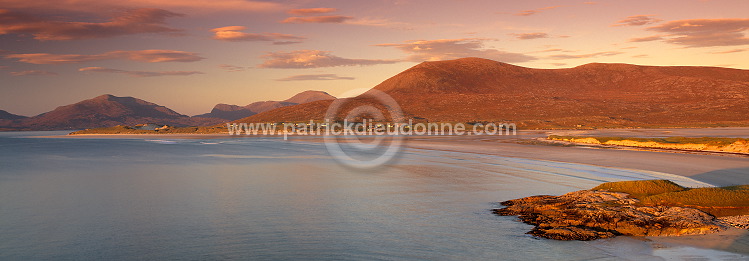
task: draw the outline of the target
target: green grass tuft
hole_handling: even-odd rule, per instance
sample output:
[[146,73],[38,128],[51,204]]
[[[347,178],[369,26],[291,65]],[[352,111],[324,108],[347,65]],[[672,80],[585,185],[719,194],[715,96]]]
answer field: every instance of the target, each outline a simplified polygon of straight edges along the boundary
[[631,196],[640,200],[639,205],[646,206],[653,206],[662,205],[671,206],[690,207],[699,209],[716,216],[749,215],[749,185],[741,185],[724,187],[694,188],[685,188],[667,180],[640,180],[634,181],[611,182],[604,183],[591,190],[605,190],[615,192],[622,192],[630,194]]
[[749,190],[733,190],[722,188],[712,187],[714,188],[696,188],[683,191],[663,193],[664,194],[653,195],[641,198],[641,203],[647,205],[654,205],[661,204],[683,206],[727,207],[749,207]]
[[636,181],[632,181],[610,182],[604,183],[592,189],[593,190],[605,190],[615,192],[621,192],[630,194],[633,197],[638,198],[670,192],[674,192],[686,190],[686,188],[668,180],[638,180]]

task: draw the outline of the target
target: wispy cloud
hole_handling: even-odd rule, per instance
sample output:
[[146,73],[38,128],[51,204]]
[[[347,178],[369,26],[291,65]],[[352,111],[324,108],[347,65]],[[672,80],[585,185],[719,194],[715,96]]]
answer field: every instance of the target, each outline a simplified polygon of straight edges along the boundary
[[525,54],[508,52],[492,49],[484,49],[484,43],[492,39],[478,38],[465,38],[461,39],[418,40],[398,44],[391,43],[385,44],[379,44],[375,46],[390,47],[394,47],[408,54],[406,60],[416,62],[445,60],[469,57],[478,57],[511,63],[517,63],[535,60],[537,58]]
[[633,16],[630,16],[617,22],[611,26],[640,26],[657,23],[662,21],[661,19],[657,19],[652,15],[637,15]]
[[733,19],[727,18],[725,19],[692,19],[671,21],[647,28],[650,31],[654,31],[665,34],[664,41],[672,44],[681,45],[687,47],[701,47],[728,46],[749,45],[749,38],[745,36],[744,32],[749,30],[749,18],[739,18]]
[[25,71],[11,72],[8,73],[14,76],[31,76],[29,75],[38,76],[54,76],[58,75],[58,73],[40,70],[29,70]]
[[225,41],[267,41],[277,45],[282,44],[288,44],[299,43],[306,38],[288,34],[274,33],[246,33],[241,31],[247,28],[243,26],[228,26],[213,29],[210,31],[215,32],[214,39]]
[[[382,18],[374,18],[370,17],[356,18],[352,16],[329,14],[338,10],[334,8],[310,8],[308,9],[292,9],[287,13],[298,16],[289,17],[279,22],[281,23],[294,24],[317,23],[324,23],[343,24],[380,27],[389,27],[395,29],[413,29],[409,24],[401,22],[397,22]],[[320,14],[326,14],[328,15],[318,15]]]
[[563,60],[564,59],[575,59],[590,58],[605,57],[623,54],[623,52],[611,51],[607,51],[609,52],[600,52],[584,54],[560,54],[548,56],[549,59]]
[[408,23],[393,21],[388,19],[380,18],[356,18],[352,20],[348,20],[343,24],[357,25],[364,26],[383,27],[387,27],[392,29],[407,30],[411,30],[415,27]]
[[5,58],[16,59],[20,62],[35,64],[65,64],[114,59],[123,59],[141,62],[153,63],[162,62],[193,62],[201,60],[205,58],[199,56],[195,53],[189,52],[169,50],[141,50],[137,51],[113,51],[101,54],[88,55],[74,54],[58,54],[42,53],[14,54],[6,55]]
[[214,0],[210,1],[200,0],[121,0],[113,1],[91,0],[3,0],[2,4],[4,8],[37,10],[60,10],[97,13],[103,10],[129,9],[145,7],[149,7],[167,9],[185,9],[193,12],[208,11],[212,12],[219,11],[262,12],[274,12],[283,10],[288,8],[284,4],[267,1],[235,0]]
[[550,37],[547,33],[543,33],[540,32],[536,33],[519,33],[509,34],[514,36],[518,39],[523,40],[537,39],[542,38],[546,38]]
[[335,74],[312,74],[308,75],[296,75],[283,78],[279,79],[276,80],[279,81],[317,81],[338,80],[352,80],[356,79],[353,77],[349,77],[339,76]]
[[714,52],[712,53],[715,54],[723,54],[736,53],[740,52],[749,51],[749,48],[742,48],[740,49],[733,49],[724,51]]
[[531,10],[527,10],[521,11],[515,14],[517,16],[529,16],[537,14],[547,10],[550,10],[555,9],[560,7],[562,7],[558,5],[556,6],[551,6],[535,9]]
[[84,68],[80,68],[79,71],[84,72],[109,73],[113,73],[124,74],[129,75],[135,77],[145,77],[168,76],[185,76],[204,73],[197,71],[132,71],[115,69],[100,67],[86,67]]
[[335,12],[338,10],[335,8],[308,8],[304,9],[292,9],[287,12],[288,13],[292,15],[303,16],[307,16],[311,15],[329,13]]
[[644,42],[662,40],[663,38],[663,37],[659,35],[653,35],[655,36],[651,36],[636,38],[632,38],[627,41],[629,42]]
[[249,68],[239,66],[224,64],[222,64],[218,66],[218,67],[226,71],[231,72],[238,72],[245,71]]
[[557,48],[552,48],[550,49],[546,49],[538,51],[534,51],[533,53],[537,53],[550,52],[570,52],[563,49]]
[[294,24],[311,23],[343,23],[354,18],[350,16],[336,15],[329,15],[327,16],[316,16],[294,17],[289,17],[281,21],[281,23],[290,23]]
[[263,56],[265,60],[262,64],[259,65],[260,68],[312,68],[327,67],[348,66],[365,65],[388,64],[399,62],[400,60],[361,59],[352,59],[340,57],[333,55],[328,51],[312,50],[296,50],[298,51],[284,52],[273,52]]
[[98,38],[103,38],[127,35],[147,33],[166,33],[173,34],[182,30],[167,27],[165,22],[166,18],[181,16],[183,15],[161,9],[147,8],[142,8],[127,11],[119,15],[114,17],[109,21],[100,23],[84,22],[73,22],[53,20],[24,13],[15,12],[5,9],[0,9],[0,35],[5,34],[30,34],[34,36],[34,39],[45,41],[50,40],[76,40]]

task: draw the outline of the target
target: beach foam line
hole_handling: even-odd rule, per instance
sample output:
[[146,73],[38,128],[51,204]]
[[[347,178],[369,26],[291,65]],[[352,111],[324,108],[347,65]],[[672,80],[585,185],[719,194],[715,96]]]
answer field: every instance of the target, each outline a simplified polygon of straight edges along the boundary
[[[495,172],[506,174],[513,172],[529,172],[549,177],[569,178],[594,184],[599,183],[615,181],[659,179],[667,179],[686,187],[712,187],[713,185],[686,177],[678,175],[653,171],[599,166],[584,164],[553,161],[508,157],[475,153],[438,150],[408,148],[409,155],[420,157],[427,161],[448,162],[459,165],[474,164],[474,168],[490,169]],[[479,167],[481,164],[488,167]]]
[[207,157],[211,157],[231,159],[330,159],[330,156],[313,155],[291,156],[278,156],[256,155],[239,155],[217,154],[204,154],[200,156]]

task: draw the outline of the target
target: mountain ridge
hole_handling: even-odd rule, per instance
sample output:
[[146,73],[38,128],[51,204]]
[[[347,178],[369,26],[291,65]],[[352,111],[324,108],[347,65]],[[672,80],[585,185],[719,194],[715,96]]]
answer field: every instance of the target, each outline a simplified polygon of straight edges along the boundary
[[108,127],[119,125],[133,125],[147,123],[154,123],[181,126],[187,126],[199,124],[216,124],[221,122],[217,119],[196,119],[176,112],[166,107],[140,99],[132,97],[120,97],[109,94],[105,94],[75,103],[58,107],[54,110],[21,120],[8,127],[19,129],[42,130],[77,129]]
[[[373,88],[385,92],[398,102],[408,118],[432,121],[480,121],[513,122],[528,128],[621,127],[656,126],[694,126],[749,125],[749,70],[714,67],[682,66],[643,66],[639,65],[596,63],[561,69],[533,69],[480,58],[464,58],[455,60],[423,62],[387,79]],[[323,118],[325,103],[312,103],[281,108],[241,119],[236,122],[283,121],[307,121],[311,119],[319,120]]]
[[296,94],[288,99],[281,101],[257,101],[244,106],[225,104],[217,104],[210,113],[193,116],[196,117],[208,117],[219,118],[231,121],[251,116],[260,113],[283,107],[307,103],[322,100],[332,100],[336,98],[324,91],[307,90]]
[[120,125],[126,125],[131,126],[140,124],[151,123],[181,127],[188,126],[209,126],[223,123],[256,114],[256,111],[262,112],[290,105],[324,99],[334,99],[336,98],[322,91],[303,91],[283,101],[266,101],[254,102],[245,106],[241,106],[226,104],[217,104],[210,113],[190,117],[179,113],[167,107],[144,100],[132,97],[120,97],[109,94],[105,94],[71,104],[59,106],[53,110],[31,117],[16,115],[0,110],[0,130],[42,130],[83,129],[109,127]]

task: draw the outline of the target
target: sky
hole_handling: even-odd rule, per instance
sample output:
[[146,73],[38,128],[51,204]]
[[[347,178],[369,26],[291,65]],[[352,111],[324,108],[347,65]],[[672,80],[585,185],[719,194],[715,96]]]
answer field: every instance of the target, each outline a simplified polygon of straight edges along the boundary
[[471,57],[479,57],[531,68],[568,68],[594,62],[668,66],[714,66],[749,69],[749,0],[669,0],[647,1],[603,0],[525,0],[303,0],[271,1],[232,0],[0,0],[0,109],[19,115],[32,116],[99,95],[131,96],[166,106],[182,114],[193,115],[209,112],[217,103],[245,105],[255,101],[282,100],[305,90],[321,90],[338,97],[354,89],[369,88],[421,62]]

